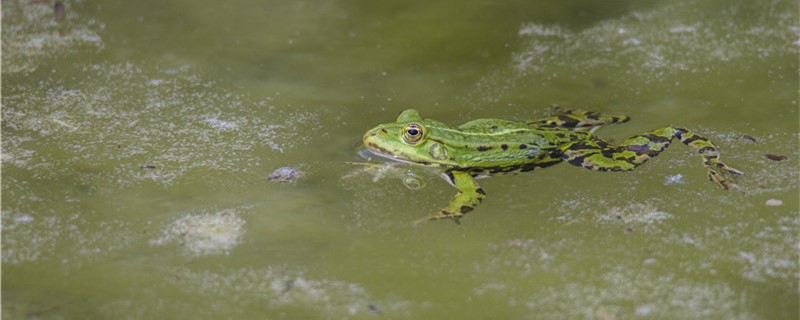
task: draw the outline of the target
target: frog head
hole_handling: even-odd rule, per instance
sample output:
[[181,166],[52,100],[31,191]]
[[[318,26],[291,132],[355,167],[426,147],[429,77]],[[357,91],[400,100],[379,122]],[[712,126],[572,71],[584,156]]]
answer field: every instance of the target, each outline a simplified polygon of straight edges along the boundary
[[445,125],[433,120],[422,119],[417,111],[413,109],[409,109],[402,112],[395,122],[379,125],[367,131],[363,137],[363,142],[366,148],[376,155],[398,161],[422,165],[439,165],[443,166],[456,165],[448,157],[447,147],[436,138],[437,131],[442,129]]

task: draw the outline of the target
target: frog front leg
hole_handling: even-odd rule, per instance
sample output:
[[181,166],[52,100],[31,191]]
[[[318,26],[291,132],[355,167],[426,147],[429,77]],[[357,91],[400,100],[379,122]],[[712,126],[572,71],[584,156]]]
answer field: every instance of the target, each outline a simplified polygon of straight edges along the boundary
[[717,146],[707,139],[686,129],[674,127],[664,127],[639,135],[629,138],[618,146],[612,146],[608,143],[596,137],[575,143],[566,147],[561,157],[571,164],[598,171],[626,171],[631,170],[651,158],[656,156],[662,151],[668,147],[673,138],[677,138],[686,145],[698,151],[703,159],[703,163],[708,171],[709,180],[719,185],[725,189],[729,189],[735,185],[724,176],[730,174],[740,176],[744,173],[725,164],[719,158],[720,152]]
[[468,172],[452,171],[447,171],[444,175],[448,182],[455,187],[458,191],[456,195],[447,206],[431,216],[417,220],[415,224],[425,222],[430,220],[451,219],[458,223],[460,218],[465,214],[471,211],[481,203],[485,197],[485,193],[472,176]]

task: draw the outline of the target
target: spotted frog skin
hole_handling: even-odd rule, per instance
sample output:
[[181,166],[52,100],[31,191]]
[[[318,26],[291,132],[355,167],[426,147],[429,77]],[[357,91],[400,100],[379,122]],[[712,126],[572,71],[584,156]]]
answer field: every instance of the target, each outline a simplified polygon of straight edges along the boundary
[[593,135],[590,131],[600,125],[627,122],[628,116],[556,108],[557,115],[526,121],[512,121],[496,119],[481,119],[469,121],[455,128],[438,121],[421,118],[417,111],[412,109],[403,111],[394,122],[379,125],[363,134],[363,143],[368,150],[375,154],[392,160],[441,169],[446,180],[459,191],[447,206],[432,215],[416,221],[453,219],[457,222],[467,213],[476,208],[487,195],[474,179],[500,174],[527,172],[546,167],[565,161],[570,164],[596,171],[629,171],[665,150],[674,138],[698,151],[708,172],[709,179],[726,190],[735,185],[725,175],[743,175],[744,173],[728,166],[719,160],[719,149],[709,140],[683,128],[669,126],[634,136],[615,146]]

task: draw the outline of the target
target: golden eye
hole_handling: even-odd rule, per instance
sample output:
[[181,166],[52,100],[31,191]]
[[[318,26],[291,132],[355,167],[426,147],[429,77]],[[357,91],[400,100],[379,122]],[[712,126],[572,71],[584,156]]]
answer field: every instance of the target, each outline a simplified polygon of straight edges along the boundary
[[419,142],[422,138],[424,134],[423,128],[420,124],[412,124],[407,125],[404,129],[403,134],[403,138],[405,142],[412,144]]

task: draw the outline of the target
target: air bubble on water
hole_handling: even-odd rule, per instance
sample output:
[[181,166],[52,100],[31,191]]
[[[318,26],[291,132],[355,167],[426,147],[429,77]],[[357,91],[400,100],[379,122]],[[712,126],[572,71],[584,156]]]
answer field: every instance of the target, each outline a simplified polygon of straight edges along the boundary
[[682,174],[677,174],[673,175],[670,175],[665,178],[664,183],[665,185],[684,184],[684,178]]

